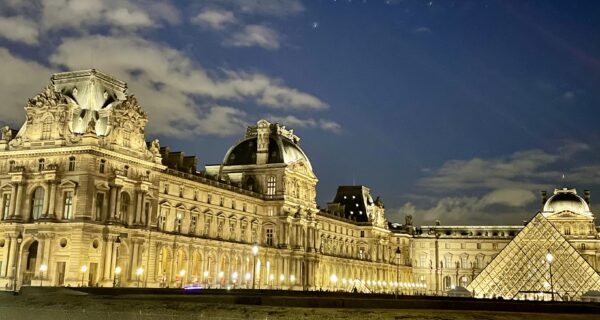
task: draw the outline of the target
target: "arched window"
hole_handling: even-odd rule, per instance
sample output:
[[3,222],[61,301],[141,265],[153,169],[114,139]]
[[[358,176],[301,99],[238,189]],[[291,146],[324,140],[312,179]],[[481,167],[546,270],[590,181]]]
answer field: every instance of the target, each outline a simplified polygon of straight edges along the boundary
[[120,205],[120,210],[119,212],[121,219],[126,219],[127,217],[128,211],[129,213],[130,199],[129,194],[125,192],[122,192],[121,194]]
[[32,202],[32,218],[35,220],[39,219],[42,216],[43,212],[44,194],[44,190],[42,187],[38,187],[33,191]]
[[276,177],[274,176],[269,176],[267,182],[267,195],[275,195],[276,189]]
[[53,120],[52,117],[46,117],[42,125],[42,140],[47,140],[51,139],[51,135],[52,129]]
[[445,276],[443,279],[443,285],[445,289],[446,290],[450,290],[452,285],[451,278],[450,276]]
[[565,226],[564,229],[564,234],[567,235],[571,235],[571,230],[569,226]]
[[468,280],[467,276],[462,276],[460,279],[460,286],[464,288],[466,288],[468,284]]

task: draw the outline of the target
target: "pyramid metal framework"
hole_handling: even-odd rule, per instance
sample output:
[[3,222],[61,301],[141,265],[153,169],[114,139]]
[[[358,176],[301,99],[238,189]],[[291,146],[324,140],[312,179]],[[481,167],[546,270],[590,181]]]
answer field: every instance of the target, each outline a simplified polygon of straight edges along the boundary
[[[579,300],[582,294],[590,290],[600,290],[600,276],[593,268],[546,218],[539,212],[467,287],[477,297],[500,297],[508,299],[550,300],[553,294],[555,300]],[[554,259],[550,265],[546,260],[547,253],[552,253]]]

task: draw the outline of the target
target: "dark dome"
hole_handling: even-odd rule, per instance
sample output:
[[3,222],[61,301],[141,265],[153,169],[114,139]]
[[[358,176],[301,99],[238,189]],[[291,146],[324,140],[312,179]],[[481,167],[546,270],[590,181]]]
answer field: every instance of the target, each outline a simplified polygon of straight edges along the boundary
[[[267,164],[274,164],[281,163],[290,164],[300,160],[305,160],[311,170],[312,170],[310,162],[305,154],[297,144],[292,142],[287,139],[280,136],[271,136],[269,138],[268,157]],[[229,149],[223,161],[224,165],[252,165],[256,164],[257,137],[250,137],[241,141]]]

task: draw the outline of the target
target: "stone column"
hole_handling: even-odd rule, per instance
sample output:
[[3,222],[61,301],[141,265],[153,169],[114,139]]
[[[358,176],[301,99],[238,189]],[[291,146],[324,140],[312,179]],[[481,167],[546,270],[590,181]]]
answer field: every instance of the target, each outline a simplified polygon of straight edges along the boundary
[[20,183],[17,186],[16,201],[14,210],[15,210],[14,214],[15,218],[19,219],[23,219],[25,218],[23,212],[21,211],[22,209],[22,197],[24,185]]
[[137,225],[141,223],[141,217],[143,198],[143,191],[137,191],[136,194],[136,207],[135,214],[133,220],[133,224],[136,225]]
[[10,241],[8,253],[7,274],[7,278],[13,278],[16,270],[16,260],[18,253],[16,252],[17,250],[17,244],[16,237],[13,235],[9,235],[9,243]]
[[109,238],[104,241],[104,253],[103,274],[103,279],[106,280],[110,280],[111,267],[112,247],[112,242],[110,238]]
[[139,244],[137,240],[132,240],[133,246],[133,250],[131,250],[130,263],[131,266],[130,271],[130,278],[137,281],[137,273],[136,275],[138,264],[137,266],[138,261],[137,256],[138,256]]
[[114,204],[114,220],[117,221],[122,221],[120,220],[124,217],[120,216],[120,209],[121,191],[122,187],[121,186],[117,186],[115,191],[116,195],[115,201]]
[[50,200],[50,182],[48,181],[45,182],[46,187],[44,190],[44,196],[42,212],[42,216],[44,217],[48,215],[48,211]]
[[111,186],[110,189],[110,198],[109,203],[110,205],[110,209],[108,213],[109,217],[108,220],[113,220],[116,215],[116,197],[117,187],[115,186]]
[[2,261],[5,261],[6,263],[0,271],[0,277],[7,277],[7,275],[8,271],[11,266],[11,256],[8,254],[13,252],[8,248],[12,248],[12,243],[13,241],[11,236],[7,237],[7,242],[9,243],[4,244],[8,247],[5,251],[4,249],[3,257]]
[[12,186],[11,199],[9,209],[8,217],[2,217],[5,218],[9,218],[15,215],[15,209],[17,194],[18,184],[13,184]]
[[[49,206],[47,214],[52,218],[56,218],[55,210],[56,196],[56,182],[51,180],[50,185]],[[72,206],[75,207],[75,203],[73,203]],[[75,211],[74,209],[73,212]]]

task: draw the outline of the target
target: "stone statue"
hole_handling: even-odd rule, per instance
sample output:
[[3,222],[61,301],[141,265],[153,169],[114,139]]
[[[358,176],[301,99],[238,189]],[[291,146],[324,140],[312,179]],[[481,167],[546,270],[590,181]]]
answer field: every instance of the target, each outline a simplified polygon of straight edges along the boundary
[[161,154],[160,153],[160,148],[159,139],[154,139],[151,143],[150,148],[150,152],[155,155]]
[[95,131],[96,124],[95,120],[93,118],[87,123],[86,133],[91,134],[96,134],[96,129]]
[[12,139],[12,131],[9,126],[6,126],[2,128],[2,140],[9,141]]

